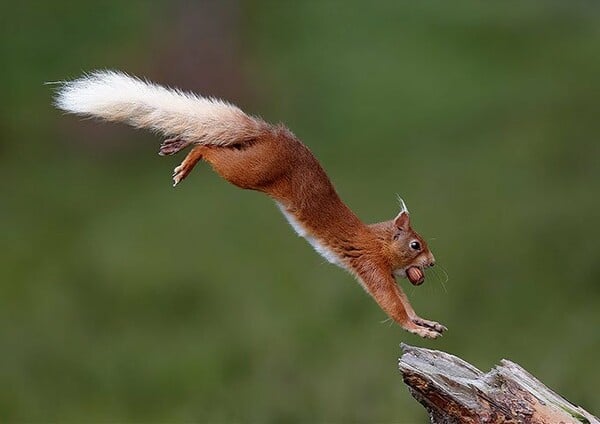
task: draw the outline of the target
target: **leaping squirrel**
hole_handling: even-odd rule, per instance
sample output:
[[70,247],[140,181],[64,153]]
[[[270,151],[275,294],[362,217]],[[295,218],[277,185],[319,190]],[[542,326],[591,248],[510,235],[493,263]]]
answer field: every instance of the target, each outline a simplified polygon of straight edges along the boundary
[[417,316],[404,293],[395,281],[395,277],[407,277],[413,285],[421,285],[424,280],[424,269],[434,266],[435,260],[424,239],[411,228],[408,210],[402,200],[400,213],[392,220],[369,225],[364,224],[340,199],[326,173],[308,148],[283,125],[274,126],[258,118],[250,116],[235,106],[224,101],[168,88],[115,71],[97,71],[76,80],[62,83],[55,98],[55,105],[66,112],[113,121],[122,121],[138,128],[146,128],[163,134],[167,138],[160,146],[160,155],[172,155],[188,147],[192,147],[181,164],[174,169],[173,180],[175,186],[186,177],[200,160],[208,162],[219,175],[238,187],[262,192],[273,198],[295,231],[309,242],[316,251],[328,261],[350,272],[388,315],[407,331],[428,338],[437,338],[447,329],[443,325]]

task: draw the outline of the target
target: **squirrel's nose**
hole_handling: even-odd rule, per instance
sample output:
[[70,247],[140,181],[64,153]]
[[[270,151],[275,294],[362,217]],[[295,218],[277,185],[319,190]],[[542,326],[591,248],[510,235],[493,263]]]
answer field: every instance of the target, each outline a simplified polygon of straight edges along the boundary
[[435,265],[435,261],[431,261],[429,264],[429,267],[434,267]]

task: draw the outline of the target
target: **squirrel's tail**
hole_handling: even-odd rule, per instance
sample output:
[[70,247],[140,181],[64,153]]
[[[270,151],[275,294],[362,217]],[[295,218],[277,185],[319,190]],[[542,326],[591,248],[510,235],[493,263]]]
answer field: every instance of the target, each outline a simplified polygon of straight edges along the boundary
[[247,115],[237,107],[219,99],[202,97],[193,93],[168,88],[115,71],[96,71],[78,79],[62,83],[55,98],[55,105],[66,112],[113,121],[125,122],[137,128],[145,128],[159,132],[169,137],[176,137],[195,144],[216,145],[225,146],[257,138],[263,133],[268,125],[264,121]]

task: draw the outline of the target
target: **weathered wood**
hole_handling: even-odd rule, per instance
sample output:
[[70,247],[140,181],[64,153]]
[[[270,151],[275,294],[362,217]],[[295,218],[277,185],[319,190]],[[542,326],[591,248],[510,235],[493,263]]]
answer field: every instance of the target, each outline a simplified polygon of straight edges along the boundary
[[444,352],[415,347],[402,344],[403,354],[399,361],[399,367],[410,392],[428,411],[431,423],[436,424],[480,423],[524,423],[539,424],[578,423],[600,424],[598,418],[579,407],[572,404],[551,390],[517,364],[504,359],[488,373],[484,373],[475,367],[459,358]]

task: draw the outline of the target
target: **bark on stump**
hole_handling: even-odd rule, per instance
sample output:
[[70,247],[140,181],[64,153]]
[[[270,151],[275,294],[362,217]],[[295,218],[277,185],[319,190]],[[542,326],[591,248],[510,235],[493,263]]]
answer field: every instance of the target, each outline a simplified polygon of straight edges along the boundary
[[572,404],[551,390],[517,364],[504,359],[488,373],[484,373],[470,364],[457,357],[444,352],[415,347],[402,344],[403,354],[399,361],[399,368],[412,396],[428,410],[431,423],[438,424],[479,423],[526,423],[539,424],[578,423],[600,424],[598,418],[579,407]]

